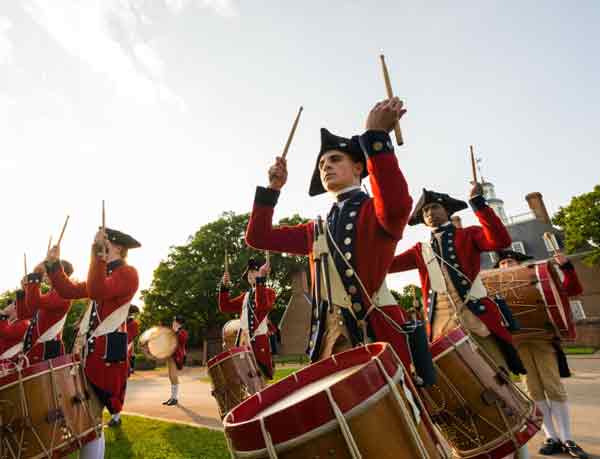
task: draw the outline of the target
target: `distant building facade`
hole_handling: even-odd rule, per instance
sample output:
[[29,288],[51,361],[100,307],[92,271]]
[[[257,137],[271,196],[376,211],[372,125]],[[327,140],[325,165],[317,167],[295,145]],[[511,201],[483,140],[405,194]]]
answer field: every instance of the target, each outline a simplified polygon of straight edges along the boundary
[[[552,257],[552,248],[544,238],[544,233],[551,233],[557,245],[564,251],[564,233],[552,225],[551,220],[541,193],[537,192],[530,193],[524,196],[530,210],[526,213],[510,216],[506,213],[503,201],[496,196],[494,185],[487,181],[483,181],[484,194],[490,205],[505,224],[512,239],[512,249],[530,256],[539,261]],[[582,259],[585,255],[585,251],[567,255],[575,267],[584,289],[583,295],[572,299],[576,309],[582,308],[586,318],[578,322],[578,343],[584,345],[591,345],[595,347],[600,347],[600,266],[591,267],[583,263]],[[497,260],[495,253],[488,252],[481,255],[482,269],[491,269],[496,264]]]

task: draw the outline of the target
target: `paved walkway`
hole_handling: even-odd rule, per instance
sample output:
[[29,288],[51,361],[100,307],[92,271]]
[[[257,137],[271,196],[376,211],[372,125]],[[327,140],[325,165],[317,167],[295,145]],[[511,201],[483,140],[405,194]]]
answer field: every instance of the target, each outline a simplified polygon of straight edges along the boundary
[[[206,370],[202,368],[186,368],[180,379],[180,405],[173,407],[162,406],[162,402],[170,396],[170,386],[166,369],[136,373],[129,381],[125,411],[132,414],[139,414],[167,420],[195,424],[212,428],[222,428],[216,403],[210,393],[211,387],[206,378]],[[565,380],[570,399],[573,431],[577,441],[591,454],[592,459],[600,459],[600,354],[588,357],[570,357],[570,363],[574,376]],[[539,433],[530,443],[531,459],[542,459],[548,457],[537,454],[544,437]]]

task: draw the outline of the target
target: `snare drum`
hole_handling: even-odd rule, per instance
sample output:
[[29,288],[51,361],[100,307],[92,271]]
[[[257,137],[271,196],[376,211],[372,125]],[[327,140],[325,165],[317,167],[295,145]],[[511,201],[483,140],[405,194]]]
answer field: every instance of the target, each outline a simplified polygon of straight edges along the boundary
[[177,347],[177,335],[171,328],[163,326],[154,326],[144,332],[140,337],[138,343],[143,352],[148,358],[156,360],[161,360],[169,358],[174,354]]
[[87,384],[80,362],[71,355],[66,355],[36,364],[19,371],[12,369],[0,379],[0,454],[1,459],[47,459],[61,457],[80,448],[86,443],[97,437],[102,431],[102,408],[93,391]]
[[388,343],[374,343],[343,352],[304,368],[247,399],[228,413],[224,420],[225,432],[233,457],[282,459],[331,458],[355,459],[359,457],[385,459],[412,458],[437,459],[447,457],[433,436],[428,416],[423,409],[413,385],[400,360]]
[[471,338],[461,328],[456,328],[446,335],[434,341],[431,348],[437,373],[437,383],[432,386],[421,389],[422,398],[433,420],[452,449],[455,456],[461,458],[500,459],[515,451],[531,439],[540,428],[542,419],[538,414],[535,405],[511,380],[508,374],[498,368],[488,356],[484,354]]
[[551,339],[555,336],[559,336],[565,340],[574,340],[576,336],[576,331],[568,296],[562,287],[559,272],[554,263],[548,261],[539,263],[522,265],[504,269],[496,269],[481,272],[481,278],[490,296],[498,295],[504,298],[522,328],[514,333],[514,339],[522,342],[533,339]]
[[241,327],[241,323],[240,319],[234,319],[225,323],[222,330],[223,346],[224,350],[230,349],[236,347],[237,338]]
[[254,355],[251,349],[244,347],[238,347],[224,351],[216,356],[208,362],[208,374],[211,379],[213,387],[212,394],[215,398],[218,404],[221,417],[222,419],[228,411],[253,394],[261,390],[265,387],[265,381],[259,369]]

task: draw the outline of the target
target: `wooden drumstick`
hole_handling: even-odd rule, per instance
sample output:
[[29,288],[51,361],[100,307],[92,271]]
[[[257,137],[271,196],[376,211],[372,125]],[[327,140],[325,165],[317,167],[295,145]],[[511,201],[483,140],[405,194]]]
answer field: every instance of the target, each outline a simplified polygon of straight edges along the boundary
[[299,122],[300,117],[303,110],[303,106],[300,106],[296,117],[286,143],[282,154],[282,158],[285,159],[292,141],[295,134],[296,129]]
[[52,235],[50,235],[50,236],[47,249],[47,254],[48,254],[52,246]]
[[[387,95],[390,100],[394,97],[390,78],[387,66],[385,60],[385,56],[381,53],[380,58],[381,64]],[[394,130],[397,143],[399,146],[403,145],[403,138],[399,122],[398,120],[394,125]]]
[[28,274],[27,259],[26,253],[24,253],[24,268],[25,276],[29,275]]
[[469,145],[470,150],[470,154],[472,170],[473,182],[474,185],[478,183],[477,178],[476,162],[474,154],[474,150],[473,145]]
[[229,267],[228,252],[226,248],[225,252],[224,263],[224,269],[226,273],[229,273]]
[[[105,202],[106,201],[102,200],[102,231],[104,236],[106,237],[106,219],[105,206]],[[102,253],[104,258],[108,257],[107,256],[107,250],[106,243],[104,243],[103,246]]]
[[63,225],[58,241],[56,245],[59,246],[60,246],[70,217],[68,214]]

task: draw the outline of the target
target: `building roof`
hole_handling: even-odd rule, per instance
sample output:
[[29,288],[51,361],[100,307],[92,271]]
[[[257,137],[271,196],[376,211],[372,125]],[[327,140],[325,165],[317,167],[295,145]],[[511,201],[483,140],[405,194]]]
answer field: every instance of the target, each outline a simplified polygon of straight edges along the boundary
[[[549,258],[551,254],[546,247],[543,237],[544,233],[549,232],[554,234],[560,248],[564,248],[564,237],[562,232],[549,223],[545,223],[537,219],[528,219],[530,220],[522,221],[507,225],[507,229],[512,239],[513,243],[521,242],[526,254],[531,256],[538,260],[543,260]],[[482,253],[481,260],[482,269],[492,269],[495,263],[490,256],[490,253]]]

